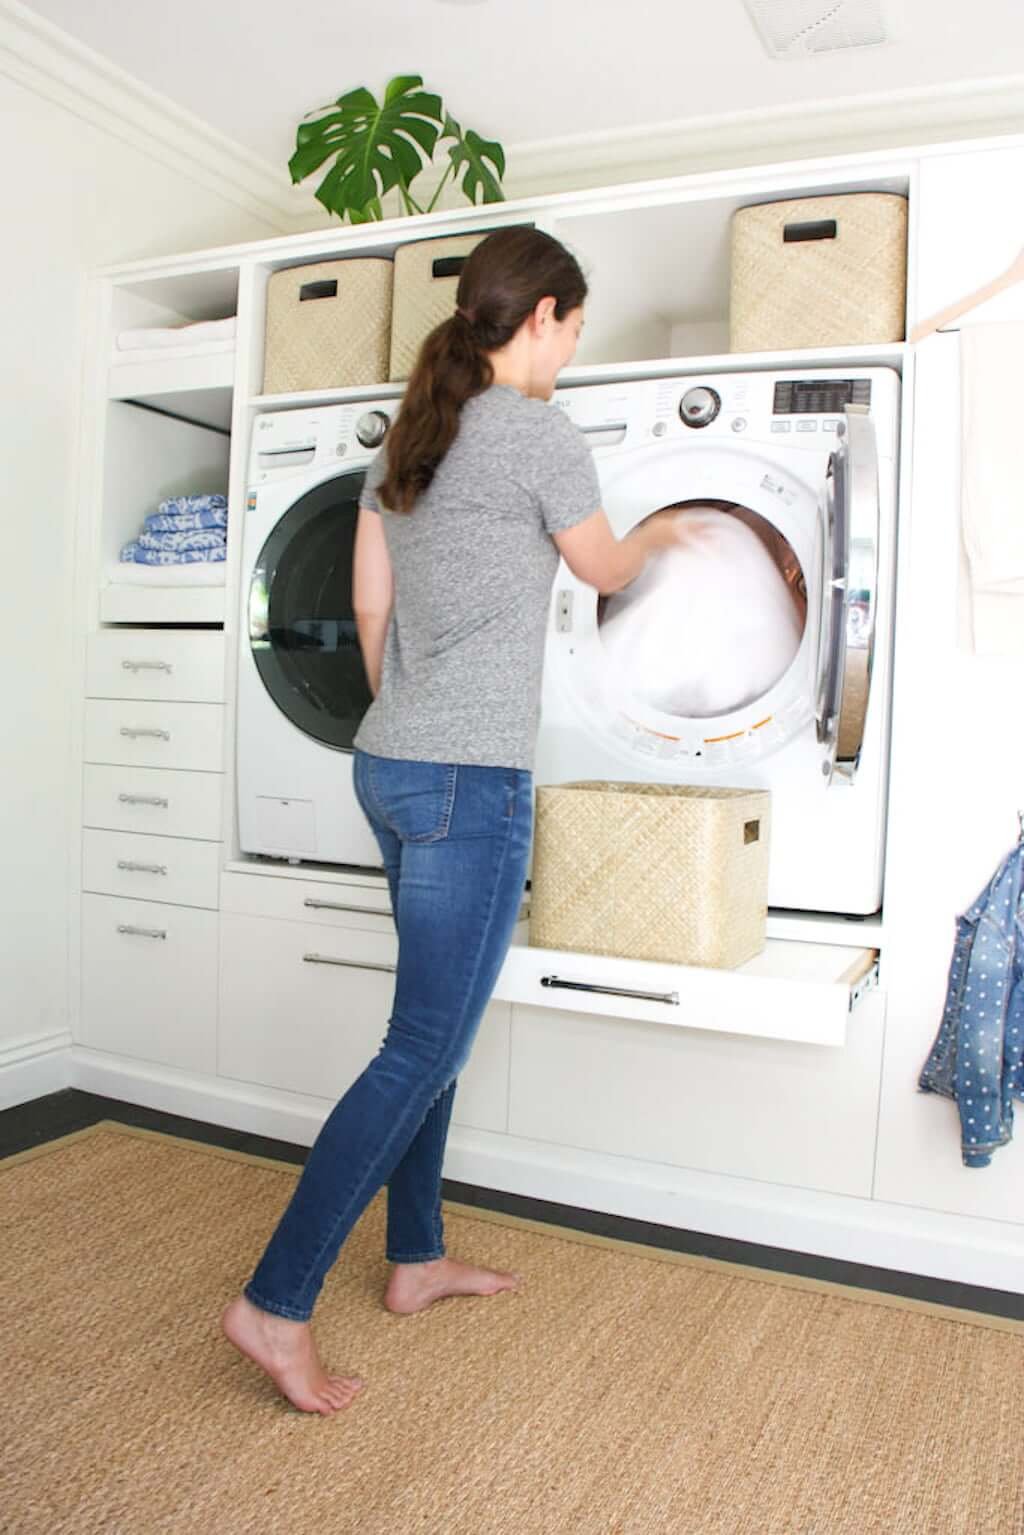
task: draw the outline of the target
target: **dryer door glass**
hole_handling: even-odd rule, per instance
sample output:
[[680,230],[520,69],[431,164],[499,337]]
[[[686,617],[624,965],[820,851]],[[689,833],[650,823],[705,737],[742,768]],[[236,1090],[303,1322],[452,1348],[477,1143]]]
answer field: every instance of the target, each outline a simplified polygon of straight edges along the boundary
[[817,701],[817,737],[826,746],[825,775],[853,780],[859,761],[870,693],[877,597],[879,505],[877,449],[873,424],[865,406],[847,405],[844,432],[829,464],[826,504],[826,562],[820,635]]
[[358,642],[353,608],[352,567],[359,494],[363,480],[362,472],[350,472],[322,483],[303,496],[281,517],[261,550],[252,573],[249,596],[249,631],[253,656],[261,679],[278,707],[301,731],[333,747],[348,751],[372,698]]
[[682,719],[707,720],[727,716],[764,698],[787,672],[800,649],[807,618],[807,577],[789,541],[769,519],[736,502],[680,503],[680,526],[685,530],[679,549],[663,552],[630,586],[598,603],[598,624],[604,655],[625,695],[661,713]]

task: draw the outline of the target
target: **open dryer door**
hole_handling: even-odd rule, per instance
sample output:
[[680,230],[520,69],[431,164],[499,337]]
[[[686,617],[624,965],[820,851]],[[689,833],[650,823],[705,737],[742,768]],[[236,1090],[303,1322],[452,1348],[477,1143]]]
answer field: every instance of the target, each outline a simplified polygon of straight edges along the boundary
[[819,640],[816,714],[818,739],[826,749],[821,771],[828,781],[852,782],[859,763],[870,693],[874,652],[879,560],[879,479],[875,430],[866,406],[851,404],[846,407],[836,451],[830,457],[823,511],[825,560]]

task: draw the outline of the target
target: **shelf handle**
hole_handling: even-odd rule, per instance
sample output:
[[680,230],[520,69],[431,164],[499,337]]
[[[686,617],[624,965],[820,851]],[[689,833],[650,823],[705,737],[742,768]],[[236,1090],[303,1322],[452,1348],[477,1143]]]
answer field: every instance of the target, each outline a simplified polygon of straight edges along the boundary
[[121,663],[123,669],[133,673],[144,670],[154,670],[163,671],[170,675],[173,670],[172,664],[166,661],[159,660],[145,661],[138,661],[124,658]]
[[340,967],[394,974],[397,966],[391,964],[363,961],[346,960],[341,958],[313,953],[304,953],[303,958],[304,963],[331,965]]
[[121,859],[117,861],[117,869],[128,872],[144,872],[167,876],[167,866],[158,864],[150,864],[132,860]]
[[329,910],[349,913],[366,914],[386,917],[390,915],[389,911],[374,907],[355,905],[307,897],[303,903],[304,907],[317,910]]
[[151,805],[161,808],[169,808],[169,800],[165,797],[154,795],[133,794],[122,792],[118,796],[119,803],[134,805],[144,804]]
[[168,730],[160,728],[138,727],[121,727],[119,732],[121,736],[132,739],[147,737],[169,741],[171,737]]
[[166,940],[168,932],[164,929],[148,928],[127,924],[118,924],[116,930],[119,934],[140,936],[160,940]]
[[658,992],[617,987],[592,983],[569,981],[554,975],[540,977],[540,984],[547,988],[562,989],[622,997],[656,1002],[675,1006],[679,1005],[679,992]]

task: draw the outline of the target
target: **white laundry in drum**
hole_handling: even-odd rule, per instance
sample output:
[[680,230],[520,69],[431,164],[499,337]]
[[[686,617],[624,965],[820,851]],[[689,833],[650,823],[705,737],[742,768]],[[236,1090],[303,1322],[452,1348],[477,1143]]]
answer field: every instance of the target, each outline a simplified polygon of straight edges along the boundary
[[[763,696],[787,670],[799,650],[806,612],[800,569],[788,544],[755,515],[693,504],[678,513],[688,535],[680,545],[657,554],[630,587],[604,600],[600,613],[600,639],[619,683],[630,695],[656,709],[683,718],[706,718],[729,713]],[[764,535],[747,522],[749,516]]]

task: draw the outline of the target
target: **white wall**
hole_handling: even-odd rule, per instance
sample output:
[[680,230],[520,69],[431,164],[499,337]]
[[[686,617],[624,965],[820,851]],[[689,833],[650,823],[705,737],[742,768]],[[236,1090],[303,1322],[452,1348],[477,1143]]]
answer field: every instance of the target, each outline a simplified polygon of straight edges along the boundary
[[72,484],[79,391],[84,275],[102,264],[279,234],[285,226],[227,179],[221,193],[209,173],[127,123],[107,119],[64,89],[37,90],[7,71],[7,58],[0,50],[0,135],[5,146],[3,280],[0,284],[0,328],[5,366],[0,371],[0,439],[3,455],[3,598],[0,608],[0,682],[3,713],[0,742],[0,1053],[17,1039],[63,1029],[67,1022],[68,933],[69,765],[71,719]]

